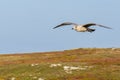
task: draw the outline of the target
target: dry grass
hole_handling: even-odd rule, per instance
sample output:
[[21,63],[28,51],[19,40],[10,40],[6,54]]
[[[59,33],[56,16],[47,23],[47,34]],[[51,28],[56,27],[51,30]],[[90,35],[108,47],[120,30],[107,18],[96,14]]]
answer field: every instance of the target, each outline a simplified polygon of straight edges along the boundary
[[[11,77],[15,77],[15,80],[37,80],[40,78],[44,78],[44,80],[119,80],[120,78],[120,49],[104,48],[78,48],[80,49],[75,49],[62,51],[50,52],[41,52],[24,54],[10,54],[0,55],[0,80],[11,80]],[[78,70],[72,72],[74,73],[71,74],[65,73],[63,69],[63,66],[93,66],[93,68],[86,70]],[[51,64],[57,64],[59,63],[63,65],[59,67],[51,68],[48,66]],[[38,64],[32,67],[31,68],[31,64]]]

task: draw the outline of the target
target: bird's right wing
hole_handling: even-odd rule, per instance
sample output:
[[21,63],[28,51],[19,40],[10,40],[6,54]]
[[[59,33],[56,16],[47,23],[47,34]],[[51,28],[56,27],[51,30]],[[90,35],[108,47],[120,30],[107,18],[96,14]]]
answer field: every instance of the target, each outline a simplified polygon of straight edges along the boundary
[[54,29],[62,26],[71,25],[77,25],[79,24],[69,22],[65,22],[63,23],[62,23],[53,28]]
[[96,26],[103,27],[108,29],[112,29],[112,28],[99,24],[93,23],[89,23],[84,25],[83,26],[83,27],[87,27],[85,28],[92,26]]
[[108,29],[112,29],[113,28],[109,27],[99,24],[95,24],[98,26],[103,27]]

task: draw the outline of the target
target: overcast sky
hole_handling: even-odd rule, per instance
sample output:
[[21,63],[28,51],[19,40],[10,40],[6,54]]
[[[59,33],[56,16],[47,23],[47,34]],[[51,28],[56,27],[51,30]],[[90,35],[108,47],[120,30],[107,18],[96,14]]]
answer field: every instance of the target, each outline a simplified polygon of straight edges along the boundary
[[[31,52],[37,52],[48,51],[63,50],[77,48],[84,48],[105,47],[120,47],[120,8],[120,0],[0,0],[0,53],[10,53]],[[96,23],[105,25],[109,27],[114,28],[112,30],[99,27],[93,27],[97,30],[96,31],[92,33],[87,32],[85,33],[78,32],[71,30],[72,26],[66,26],[61,28],[53,29],[52,28],[61,23],[64,22],[74,22],[79,24],[83,24],[91,22],[95,22]]]

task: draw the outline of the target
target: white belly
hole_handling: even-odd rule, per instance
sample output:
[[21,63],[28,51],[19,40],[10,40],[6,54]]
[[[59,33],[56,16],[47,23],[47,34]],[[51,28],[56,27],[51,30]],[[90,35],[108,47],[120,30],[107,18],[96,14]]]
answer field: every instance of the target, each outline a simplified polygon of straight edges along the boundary
[[86,32],[87,30],[87,28],[83,27],[77,27],[76,31],[81,32]]

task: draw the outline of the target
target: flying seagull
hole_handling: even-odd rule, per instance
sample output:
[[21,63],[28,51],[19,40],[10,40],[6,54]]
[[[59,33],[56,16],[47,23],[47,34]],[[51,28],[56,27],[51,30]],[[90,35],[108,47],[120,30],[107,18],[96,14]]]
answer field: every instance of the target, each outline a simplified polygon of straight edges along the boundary
[[89,23],[81,25],[75,23],[69,22],[63,22],[65,23],[60,23],[62,24],[58,25],[52,29],[54,29],[60,27],[69,25],[73,25],[72,31],[73,30],[74,30],[78,32],[92,32],[96,30],[94,29],[88,28],[92,26],[97,26],[109,29],[113,29],[112,28],[98,24],[94,23]]

